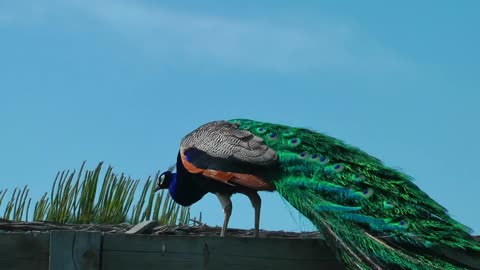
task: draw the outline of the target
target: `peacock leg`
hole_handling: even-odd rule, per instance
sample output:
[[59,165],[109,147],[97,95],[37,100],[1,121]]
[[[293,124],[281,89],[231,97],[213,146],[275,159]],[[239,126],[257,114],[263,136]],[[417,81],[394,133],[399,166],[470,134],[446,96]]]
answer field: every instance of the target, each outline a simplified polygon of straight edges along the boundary
[[221,193],[215,193],[220,202],[221,203],[224,214],[224,221],[220,236],[224,238],[227,229],[232,210],[232,203],[230,199],[231,194]]
[[261,199],[257,192],[255,191],[245,193],[248,197],[249,198],[253,208],[254,208],[254,213],[255,217],[254,224],[254,237],[257,238],[259,237],[259,231],[260,217],[261,203]]

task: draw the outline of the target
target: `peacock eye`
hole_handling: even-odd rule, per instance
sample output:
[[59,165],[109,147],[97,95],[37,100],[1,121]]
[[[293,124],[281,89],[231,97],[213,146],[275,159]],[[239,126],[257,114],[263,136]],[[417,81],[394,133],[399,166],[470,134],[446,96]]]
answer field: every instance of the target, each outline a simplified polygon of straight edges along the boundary
[[316,154],[311,154],[310,156],[310,160],[315,161],[319,160],[320,159],[320,155]]
[[333,168],[336,172],[340,172],[343,171],[344,167],[345,168],[343,164],[339,163],[340,164],[335,164]]
[[299,156],[301,159],[305,159],[309,154],[308,152],[303,152],[299,154]]
[[267,130],[266,129],[262,127],[258,127],[257,129],[256,127],[256,131],[258,134],[262,134],[266,132]]
[[352,180],[355,182],[361,182],[365,181],[365,177],[363,175],[359,174],[355,174],[352,176]]
[[324,156],[320,156],[319,159],[320,164],[323,165],[327,165],[325,164],[329,163],[329,158]]
[[294,139],[290,139],[288,142],[289,145],[291,146],[295,146],[299,145],[301,141],[300,138],[292,138]]
[[398,225],[399,229],[408,229],[409,225],[410,225],[408,221],[402,220],[396,224]]
[[160,185],[163,184],[163,183],[165,179],[165,174],[162,174],[160,177]]
[[268,135],[268,139],[274,141],[272,140],[277,140],[278,139],[278,135],[275,133],[271,133]]
[[384,208],[389,209],[394,208],[395,206],[395,204],[393,202],[389,201],[383,201],[383,204]]
[[368,188],[362,191],[362,197],[365,198],[370,198],[373,194],[374,193],[373,189],[369,188]]

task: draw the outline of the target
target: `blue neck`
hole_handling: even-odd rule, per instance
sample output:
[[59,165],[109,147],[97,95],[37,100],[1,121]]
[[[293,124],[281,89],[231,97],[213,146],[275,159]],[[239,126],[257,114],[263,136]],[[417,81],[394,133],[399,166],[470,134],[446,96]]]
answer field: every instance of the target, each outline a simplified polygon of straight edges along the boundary
[[180,198],[181,196],[181,190],[179,190],[179,186],[177,183],[177,173],[173,173],[172,175],[172,179],[169,185],[169,192],[172,198],[178,203],[177,198]]
[[172,180],[169,186],[169,192],[174,201],[181,205],[185,206],[189,206],[201,199],[208,191],[204,190],[201,185],[198,185],[202,183],[197,179],[197,175],[178,173],[174,173],[172,176]]

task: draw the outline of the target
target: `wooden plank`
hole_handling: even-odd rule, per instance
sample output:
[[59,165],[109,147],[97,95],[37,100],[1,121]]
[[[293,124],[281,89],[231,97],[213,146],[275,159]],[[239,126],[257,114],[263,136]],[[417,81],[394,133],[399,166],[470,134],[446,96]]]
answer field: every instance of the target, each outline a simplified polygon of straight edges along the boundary
[[22,233],[0,233],[0,269],[5,270],[29,270],[33,269],[40,270],[48,270],[49,238],[49,233],[30,232],[28,233],[20,232]]
[[[32,269],[45,270],[49,269],[56,270],[85,269],[90,270],[161,269],[165,270],[174,269],[272,269],[279,270],[296,269],[300,270],[315,269],[344,269],[336,260],[334,256],[321,240],[317,239],[251,238],[227,238],[187,236],[171,236],[108,234],[104,235],[102,252],[102,234],[94,233],[70,231],[55,231],[50,233],[0,233],[0,269],[11,270],[15,269],[23,270]],[[52,267],[48,267],[49,249],[51,253],[50,260]]]
[[100,270],[101,239],[102,237],[101,233],[97,232],[67,231],[52,231],[50,237],[50,270]]
[[147,220],[149,221],[144,221],[139,223],[126,232],[128,234],[140,234],[155,227],[158,223],[157,221],[153,220]]
[[295,269],[310,270],[327,269],[331,270],[344,269],[337,261],[331,251],[327,248],[322,240],[316,239],[290,239],[262,238],[258,239],[248,238],[233,238],[173,236],[136,235],[105,234],[103,239],[102,262],[102,270],[115,270],[138,269],[146,270],[153,269],[167,270],[172,269],[239,269],[263,269],[288,270]]

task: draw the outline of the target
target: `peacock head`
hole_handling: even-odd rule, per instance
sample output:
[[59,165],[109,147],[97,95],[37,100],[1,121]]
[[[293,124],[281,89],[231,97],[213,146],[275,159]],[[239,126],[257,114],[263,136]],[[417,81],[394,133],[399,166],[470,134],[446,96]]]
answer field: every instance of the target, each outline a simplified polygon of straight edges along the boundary
[[162,189],[168,189],[170,186],[175,177],[175,173],[173,173],[169,170],[164,172],[163,172],[158,179],[156,185],[155,192]]

